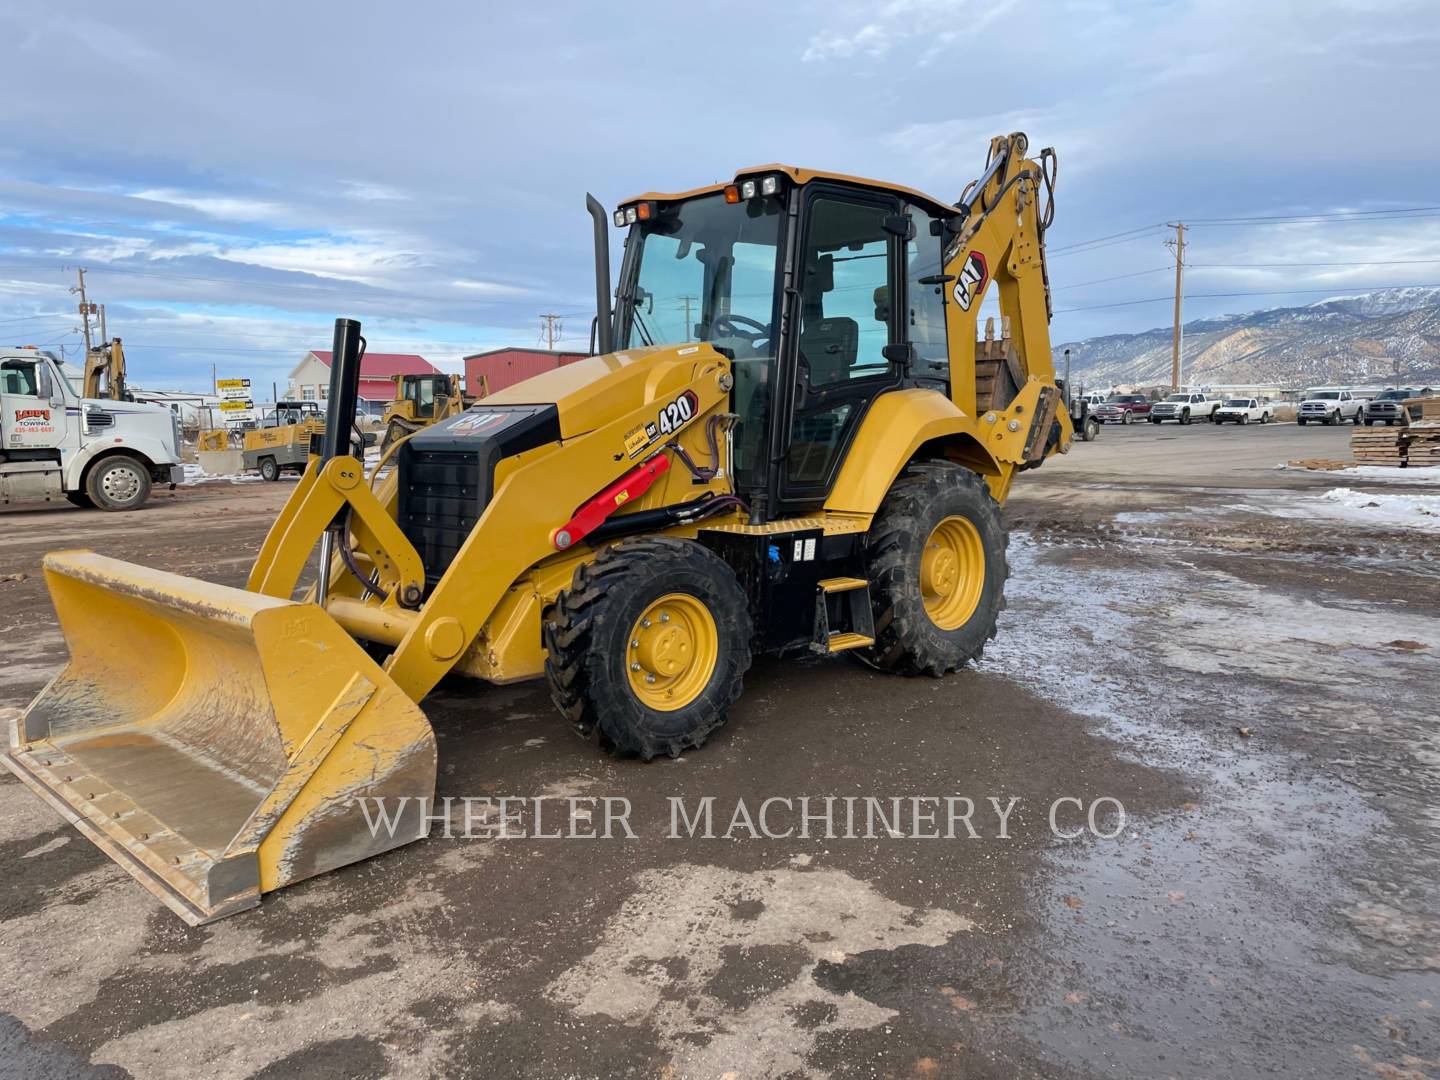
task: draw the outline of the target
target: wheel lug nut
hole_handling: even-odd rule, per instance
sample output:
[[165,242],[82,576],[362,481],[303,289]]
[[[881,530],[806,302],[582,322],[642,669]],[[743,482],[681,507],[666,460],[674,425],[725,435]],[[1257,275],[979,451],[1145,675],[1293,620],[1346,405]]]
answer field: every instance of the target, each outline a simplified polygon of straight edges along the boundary
[[659,620],[663,623],[666,623],[670,621],[670,616],[666,613],[662,613]]
[[656,677],[652,674],[648,674],[644,677],[647,684],[652,684],[656,681]]
[[651,621],[647,618],[642,620],[642,628],[649,628],[651,625]]
[[638,662],[632,662],[629,668],[633,671],[639,671],[641,666]]
[[630,644],[630,648],[639,648],[639,643],[638,639],[633,639]]

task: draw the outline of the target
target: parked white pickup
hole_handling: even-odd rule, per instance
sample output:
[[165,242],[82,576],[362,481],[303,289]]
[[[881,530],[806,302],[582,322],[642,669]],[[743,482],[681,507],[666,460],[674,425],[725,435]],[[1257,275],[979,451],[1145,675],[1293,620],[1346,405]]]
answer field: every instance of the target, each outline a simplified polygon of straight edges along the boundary
[[1316,421],[1331,425],[1349,420],[1358,425],[1363,423],[1366,399],[1356,396],[1350,390],[1341,388],[1316,388],[1308,391],[1297,411],[1297,422],[1301,427],[1311,421]]
[[1149,418],[1150,423],[1157,424],[1167,420],[1174,420],[1182,424],[1188,424],[1197,418],[1209,418],[1221,402],[1202,393],[1192,393],[1182,392],[1171,394],[1153,406]]
[[1215,423],[1235,422],[1241,424],[1247,424],[1255,420],[1263,424],[1271,422],[1273,414],[1271,406],[1254,398],[1232,398],[1226,400],[1215,411],[1212,418]]

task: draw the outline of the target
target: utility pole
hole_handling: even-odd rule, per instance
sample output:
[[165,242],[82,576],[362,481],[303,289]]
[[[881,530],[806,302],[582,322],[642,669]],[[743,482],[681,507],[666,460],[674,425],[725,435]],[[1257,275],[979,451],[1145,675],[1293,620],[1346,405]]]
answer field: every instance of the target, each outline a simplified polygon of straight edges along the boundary
[[694,331],[693,325],[691,321],[691,307],[692,303],[698,301],[698,297],[686,295],[679,298],[684,305],[685,313],[684,331],[687,341],[691,337]]
[[1176,266],[1174,305],[1174,321],[1172,345],[1172,390],[1178,390],[1180,386],[1182,340],[1183,336],[1182,323],[1183,278],[1185,235],[1186,228],[1181,221],[1168,226],[1176,230],[1175,240],[1165,242],[1175,252]]
[[99,308],[100,340],[102,348],[109,342],[105,311],[105,305],[100,303]]
[[557,336],[556,331],[556,325],[563,316],[551,313],[543,313],[539,316],[545,323],[543,333],[546,340],[547,349],[553,350],[555,341]]
[[69,290],[73,293],[78,293],[80,298],[78,309],[82,317],[83,330],[85,349],[85,355],[88,359],[92,346],[90,316],[96,313],[95,306],[89,303],[86,295],[85,282],[85,268],[77,267],[78,286]]

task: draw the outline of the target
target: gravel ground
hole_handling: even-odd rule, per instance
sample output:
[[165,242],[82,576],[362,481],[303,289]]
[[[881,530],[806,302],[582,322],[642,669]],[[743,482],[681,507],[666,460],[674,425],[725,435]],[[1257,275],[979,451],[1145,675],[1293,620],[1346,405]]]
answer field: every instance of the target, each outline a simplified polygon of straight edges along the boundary
[[[424,704],[440,739],[440,795],[627,797],[633,840],[433,839],[268,896],[257,911],[191,930],[8,776],[0,782],[0,1076],[952,1077],[1440,1076],[1440,928],[1435,671],[1440,638],[1437,532],[1354,507],[1344,521],[1314,511],[1335,488],[1440,500],[1440,486],[1275,469],[1291,457],[1345,457],[1343,429],[1116,427],[1018,482],[1010,506],[1012,580],[1000,634],[978,667],[942,680],[884,678],[842,661],[757,662],[729,725],[701,751],[647,765],[604,757],[569,735],[537,685],[497,688],[449,680]],[[43,551],[73,545],[238,586],[289,485],[187,487],[122,517],[62,508],[0,510],[0,706],[22,706],[64,660],[64,647],[37,568]],[[737,801],[874,797],[887,817],[870,837],[758,839],[726,829]],[[975,837],[913,838],[910,798],[971,798]],[[713,796],[716,838],[669,838],[671,797],[693,808]]]

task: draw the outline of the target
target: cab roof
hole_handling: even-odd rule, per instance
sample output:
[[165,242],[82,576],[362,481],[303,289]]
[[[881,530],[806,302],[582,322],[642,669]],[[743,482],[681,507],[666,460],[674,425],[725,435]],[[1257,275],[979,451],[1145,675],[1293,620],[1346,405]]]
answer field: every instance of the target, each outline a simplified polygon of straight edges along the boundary
[[783,173],[795,186],[820,181],[830,181],[900,195],[939,216],[952,216],[959,212],[955,205],[906,186],[837,172],[810,169],[778,163],[772,163],[737,170],[732,180],[717,182],[685,191],[666,193],[651,191],[622,200],[618,205],[622,207],[642,201],[673,202],[720,192],[730,185],[745,179],[767,174]]

